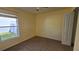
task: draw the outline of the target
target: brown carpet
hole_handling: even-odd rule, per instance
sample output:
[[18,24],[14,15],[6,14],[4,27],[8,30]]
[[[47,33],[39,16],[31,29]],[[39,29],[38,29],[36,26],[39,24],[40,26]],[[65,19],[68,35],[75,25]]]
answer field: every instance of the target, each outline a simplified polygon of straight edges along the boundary
[[61,42],[53,40],[53,39],[44,38],[40,37],[34,37],[34,38],[27,40],[19,44],[5,50],[6,51],[72,51],[72,47],[66,46],[61,44]]

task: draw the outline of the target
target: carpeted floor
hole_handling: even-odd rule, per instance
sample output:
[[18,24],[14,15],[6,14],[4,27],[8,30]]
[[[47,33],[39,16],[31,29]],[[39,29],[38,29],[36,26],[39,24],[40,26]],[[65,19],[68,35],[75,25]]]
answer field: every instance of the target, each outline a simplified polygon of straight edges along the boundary
[[53,40],[53,39],[44,38],[40,37],[35,37],[33,38],[32,38],[21,43],[12,47],[5,50],[6,51],[72,51],[72,47],[66,46],[61,44],[61,42]]

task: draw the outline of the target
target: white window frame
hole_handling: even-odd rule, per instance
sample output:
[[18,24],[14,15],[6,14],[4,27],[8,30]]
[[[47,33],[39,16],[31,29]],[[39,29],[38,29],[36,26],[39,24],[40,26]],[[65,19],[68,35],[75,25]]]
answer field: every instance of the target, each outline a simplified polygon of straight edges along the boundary
[[[16,18],[17,27],[16,25],[17,29],[17,36],[10,38],[11,39],[18,38],[20,35],[19,26],[18,17],[15,15],[3,13],[0,13],[0,17],[4,17],[11,18]],[[1,26],[4,27],[10,27],[10,26]],[[14,26],[11,26],[11,28],[12,27]],[[9,40],[8,38],[7,40]],[[1,39],[0,41],[2,41]],[[6,41],[5,39],[4,41]],[[1,27],[0,26],[0,28],[1,28]]]

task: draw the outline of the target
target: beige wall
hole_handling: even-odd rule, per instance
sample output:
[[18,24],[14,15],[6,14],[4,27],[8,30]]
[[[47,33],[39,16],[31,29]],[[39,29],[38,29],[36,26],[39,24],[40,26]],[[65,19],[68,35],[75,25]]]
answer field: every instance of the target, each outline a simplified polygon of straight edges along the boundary
[[36,20],[36,35],[49,38],[61,41],[62,37],[63,25],[64,15],[67,13],[71,13],[72,12],[72,8],[63,8],[65,9],[61,9],[47,12],[48,13],[41,13],[37,15]]
[[17,10],[13,8],[9,8],[7,9],[0,9],[0,12],[11,13],[12,14],[16,14],[18,17],[19,26],[20,30],[20,37],[16,38],[15,38],[12,40],[3,41],[2,43],[0,40],[0,50],[3,50],[9,47],[21,42],[30,38],[34,36],[35,34],[35,20],[34,22],[35,18],[35,15],[30,13],[18,10]]
[[74,49],[75,51],[79,51],[79,14],[78,12],[78,17],[77,26],[76,33],[75,42]]

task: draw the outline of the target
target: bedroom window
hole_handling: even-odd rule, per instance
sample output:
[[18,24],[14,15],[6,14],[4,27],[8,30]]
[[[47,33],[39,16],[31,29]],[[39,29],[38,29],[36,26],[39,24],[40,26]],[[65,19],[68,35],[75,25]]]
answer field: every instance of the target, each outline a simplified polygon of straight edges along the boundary
[[1,13],[0,14],[0,41],[2,41],[6,40],[16,37],[20,36],[19,35],[18,24],[17,20],[18,20],[16,16],[14,15],[7,14]]

